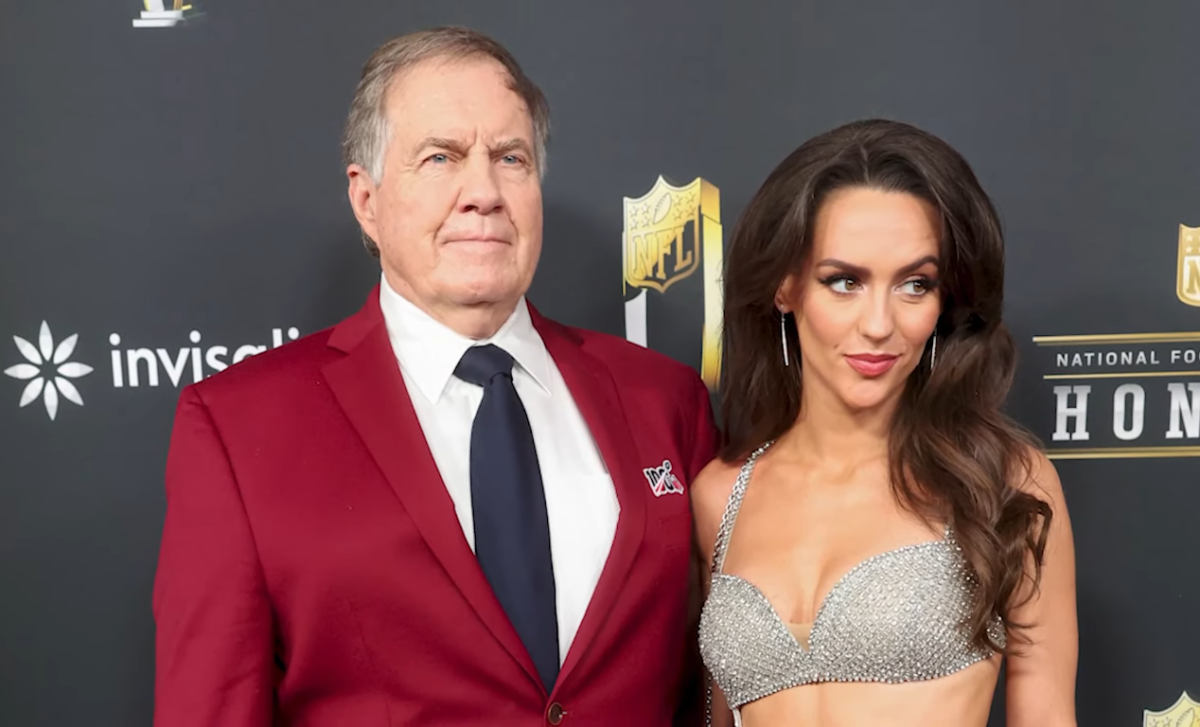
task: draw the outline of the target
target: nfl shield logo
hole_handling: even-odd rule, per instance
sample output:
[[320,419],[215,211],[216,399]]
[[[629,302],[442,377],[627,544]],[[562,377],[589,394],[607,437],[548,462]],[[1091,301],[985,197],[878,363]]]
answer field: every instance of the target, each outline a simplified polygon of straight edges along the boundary
[[663,293],[674,283],[686,278],[700,267],[703,231],[701,180],[697,179],[685,187],[673,187],[660,176],[650,191],[640,198],[624,200],[624,243],[623,259],[626,284],[636,288],[649,288]]
[[1180,300],[1189,305],[1200,307],[1200,228],[1194,228],[1180,225],[1177,282],[1177,294]]
[[1144,710],[1143,727],[1195,727],[1200,725],[1200,704],[1191,699],[1185,691],[1174,705],[1163,711]]
[[[661,174],[648,192],[637,198],[624,197],[622,245],[622,290],[625,300],[626,337],[629,341],[648,347],[695,366],[711,391],[716,389],[719,379],[721,352],[720,330],[722,307],[723,234],[720,218],[719,189],[699,176],[684,186],[671,185]],[[694,343],[686,340],[694,335],[700,339]]]

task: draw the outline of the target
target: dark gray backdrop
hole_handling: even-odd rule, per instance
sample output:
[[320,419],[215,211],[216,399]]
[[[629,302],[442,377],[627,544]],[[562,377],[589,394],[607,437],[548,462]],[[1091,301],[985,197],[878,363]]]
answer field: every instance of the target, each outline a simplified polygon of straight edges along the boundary
[[[1200,330],[1200,311],[1175,297],[1178,224],[1200,224],[1200,97],[1196,79],[1200,4],[1076,0],[1068,2],[701,2],[316,2],[312,0],[193,0],[201,21],[170,29],[133,28],[138,0],[67,3],[2,0],[0,21],[0,371],[28,362],[10,337],[38,343],[43,320],[55,345],[78,333],[70,359],[94,368],[75,382],[83,407],[61,397],[53,422],[42,399],[17,407],[27,382],[0,374],[0,725],[149,725],[153,692],[153,630],[150,595],[163,513],[162,472],[178,388],[159,365],[159,386],[113,386],[110,352],[146,348],[174,361],[196,330],[202,347],[271,344],[272,329],[310,334],[358,308],[378,273],[359,246],[339,159],[339,130],[363,60],[387,37],[436,24],[462,22],[507,44],[547,93],[555,113],[546,203],[546,250],[531,296],[543,311],[568,323],[624,334],[621,276],[622,198],[642,196],[660,174],[680,184],[701,176],[719,188],[725,236],[767,172],[806,137],[860,116],[885,116],[915,123],[943,136],[969,158],[1004,215],[1009,241],[1008,318],[1026,357],[1012,404],[1015,414],[1047,440],[1053,427],[1052,357],[1032,344],[1032,336]],[[1143,709],[1166,709],[1186,690],[1200,697],[1196,517],[1200,499],[1200,462],[1192,457],[1059,460],[1076,532],[1081,648],[1078,700],[1081,725],[1141,725]],[[1159,412],[1147,412],[1147,444],[1160,435]],[[1091,428],[1108,429],[1112,414],[1098,408]]]

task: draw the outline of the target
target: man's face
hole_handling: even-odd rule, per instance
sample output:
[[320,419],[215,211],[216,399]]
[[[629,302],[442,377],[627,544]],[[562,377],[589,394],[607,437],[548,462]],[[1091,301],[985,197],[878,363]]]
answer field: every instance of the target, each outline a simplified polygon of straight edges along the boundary
[[[362,184],[373,188],[355,208],[366,233],[377,243],[385,275],[393,288],[437,319],[448,320],[473,308],[510,312],[531,283],[541,250],[543,215],[532,120],[524,101],[508,87],[509,74],[498,62],[486,57],[451,61],[435,59],[422,62],[399,76],[387,93],[384,106],[391,132],[384,159],[382,181],[373,185],[365,174],[358,174]],[[352,174],[351,197],[356,195]]]

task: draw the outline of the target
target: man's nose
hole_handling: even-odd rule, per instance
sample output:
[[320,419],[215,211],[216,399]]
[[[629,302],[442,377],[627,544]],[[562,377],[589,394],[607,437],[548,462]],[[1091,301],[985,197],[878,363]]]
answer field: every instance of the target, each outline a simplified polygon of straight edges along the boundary
[[476,154],[467,159],[463,171],[463,183],[459,203],[459,212],[475,212],[485,215],[490,214],[503,206],[503,199],[497,179],[495,167],[488,155]]

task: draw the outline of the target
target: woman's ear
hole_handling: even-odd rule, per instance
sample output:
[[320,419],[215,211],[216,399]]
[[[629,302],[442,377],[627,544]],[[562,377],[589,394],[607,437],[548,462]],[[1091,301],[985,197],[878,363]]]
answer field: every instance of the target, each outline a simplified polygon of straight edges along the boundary
[[780,285],[776,292],[774,299],[775,307],[783,314],[794,312],[798,289],[798,281],[795,273],[789,273]]

